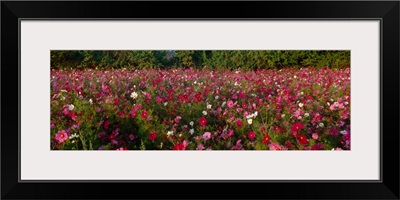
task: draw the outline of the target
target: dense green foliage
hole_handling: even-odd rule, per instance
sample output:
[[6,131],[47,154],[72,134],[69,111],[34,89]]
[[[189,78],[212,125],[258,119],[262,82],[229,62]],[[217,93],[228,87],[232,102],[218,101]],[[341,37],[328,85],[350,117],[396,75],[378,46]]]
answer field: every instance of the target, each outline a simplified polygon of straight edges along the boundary
[[53,50],[51,53],[51,69],[89,68],[106,69],[112,68],[116,69],[125,68],[136,68],[140,69],[149,68],[160,68],[187,67],[202,68],[205,66],[212,68],[228,67],[230,69],[235,69],[239,68],[246,69],[267,69],[292,67],[297,68],[311,66],[318,68],[326,67],[335,68],[343,68],[350,67],[350,51],[344,50],[344,51],[288,50],[180,50],[176,51],[158,50],[134,50],[103,51],[81,50],[64,51],[60,50]]

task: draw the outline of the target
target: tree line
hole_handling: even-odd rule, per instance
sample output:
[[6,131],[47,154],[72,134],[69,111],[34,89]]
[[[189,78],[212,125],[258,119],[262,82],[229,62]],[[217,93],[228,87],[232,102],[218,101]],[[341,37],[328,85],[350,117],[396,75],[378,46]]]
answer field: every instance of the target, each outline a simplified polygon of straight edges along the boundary
[[153,68],[164,68],[185,67],[202,68],[206,66],[210,68],[247,69],[251,70],[260,69],[285,68],[290,67],[298,68],[312,66],[317,68],[328,67],[333,69],[350,67],[350,50],[111,50],[51,50],[51,69],[83,69],[87,68],[100,69],[109,69],[134,68],[138,69]]

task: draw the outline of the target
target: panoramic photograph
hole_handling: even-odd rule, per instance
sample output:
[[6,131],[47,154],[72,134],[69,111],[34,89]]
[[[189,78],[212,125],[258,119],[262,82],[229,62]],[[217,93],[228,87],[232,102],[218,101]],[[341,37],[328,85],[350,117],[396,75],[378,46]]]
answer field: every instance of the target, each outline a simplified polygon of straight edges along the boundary
[[351,150],[350,115],[351,100],[350,95],[350,50],[345,50],[51,50],[50,77],[50,150],[182,150],[315,150]]

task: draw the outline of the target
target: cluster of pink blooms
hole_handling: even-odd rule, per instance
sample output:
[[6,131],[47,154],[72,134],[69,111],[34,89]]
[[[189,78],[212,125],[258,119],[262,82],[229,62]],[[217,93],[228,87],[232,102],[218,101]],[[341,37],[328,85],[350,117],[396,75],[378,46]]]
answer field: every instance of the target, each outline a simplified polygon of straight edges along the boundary
[[259,70],[250,71],[238,70],[221,70],[182,68],[164,69],[150,69],[136,70],[132,69],[112,70],[51,70],[51,149],[120,150],[350,150],[350,68],[336,70],[327,68],[319,69],[308,67],[303,69]]

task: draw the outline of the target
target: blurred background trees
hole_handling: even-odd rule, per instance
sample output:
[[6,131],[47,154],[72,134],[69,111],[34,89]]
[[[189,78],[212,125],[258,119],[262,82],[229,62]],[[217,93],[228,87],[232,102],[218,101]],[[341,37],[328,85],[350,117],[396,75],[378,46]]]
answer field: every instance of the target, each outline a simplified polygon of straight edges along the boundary
[[185,67],[202,68],[206,66],[209,68],[221,68],[236,69],[238,68],[251,70],[258,69],[285,68],[290,67],[298,68],[312,66],[318,68],[326,67],[333,68],[343,68],[350,67],[350,50],[123,50],[105,51],[83,50],[51,50],[51,69],[82,69],[86,68],[101,69],[106,69],[135,68],[139,69],[150,68],[163,68]]

